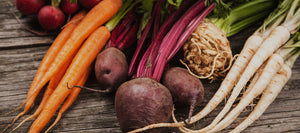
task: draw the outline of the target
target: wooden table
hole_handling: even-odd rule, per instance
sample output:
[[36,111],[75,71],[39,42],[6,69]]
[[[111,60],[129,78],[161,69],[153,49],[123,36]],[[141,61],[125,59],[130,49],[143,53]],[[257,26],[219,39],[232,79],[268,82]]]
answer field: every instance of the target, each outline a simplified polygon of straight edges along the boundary
[[[0,115],[7,113],[20,105],[25,100],[27,91],[39,65],[44,55],[51,44],[57,33],[51,32],[44,36],[38,36],[24,29],[20,24],[15,17],[18,13],[13,4],[12,0],[0,0]],[[52,131],[57,132],[120,132],[114,108],[114,94],[101,94],[83,90],[76,101],[64,114],[62,119]],[[293,73],[291,78],[279,95],[262,116],[243,132],[300,132],[300,70],[300,60],[298,59],[293,69]],[[254,31],[255,27],[244,30],[241,34],[230,38],[233,52],[236,54],[241,50],[243,43],[248,36]],[[196,111],[199,111],[209,100],[217,89],[219,84],[205,84],[205,98],[202,104]],[[20,19],[23,24],[35,30],[42,30],[38,25],[36,16],[28,16]],[[16,112],[0,117],[0,130],[3,130],[21,110],[16,111]],[[207,117],[192,126],[206,126],[222,108],[222,103],[217,109]],[[27,132],[32,121],[27,121],[14,132]],[[86,86],[93,87],[98,87],[95,78],[92,74],[87,81]],[[250,112],[246,110],[242,114],[227,130],[233,127],[246,116]],[[13,127],[34,112],[35,105],[32,110],[18,121]],[[167,129],[166,132],[179,132],[175,129]],[[184,109],[178,109],[178,115],[185,112]],[[38,95],[36,105],[41,99],[42,95]],[[224,132],[229,131],[224,129]]]

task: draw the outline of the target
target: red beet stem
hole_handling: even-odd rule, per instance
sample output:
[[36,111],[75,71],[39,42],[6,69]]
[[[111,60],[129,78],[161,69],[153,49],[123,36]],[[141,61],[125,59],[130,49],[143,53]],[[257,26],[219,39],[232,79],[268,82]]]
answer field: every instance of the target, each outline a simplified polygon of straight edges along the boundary
[[[181,6],[166,19],[155,37],[155,38],[147,50],[147,51],[142,58],[140,62],[138,70],[139,70],[139,73],[145,73],[141,75],[145,75],[147,77],[151,77],[152,75],[153,68],[152,64],[153,64],[155,59],[157,55],[158,49],[160,45],[162,40],[167,33],[171,28],[174,23],[179,19],[182,14],[192,2],[194,0],[186,0],[182,2]],[[171,5],[170,9],[172,7]]]
[[153,74],[152,78],[157,80],[158,81],[159,81],[163,72],[165,66],[167,62],[167,58],[171,51],[174,47],[175,46],[178,39],[189,23],[205,6],[204,2],[203,0],[199,0],[198,2],[188,9],[188,10],[180,19],[180,20],[176,22],[176,23],[168,33],[163,40],[160,46],[159,50],[158,55],[156,58]]
[[178,40],[176,45],[175,46],[172,50],[167,59],[168,62],[179,50],[190,35],[197,27],[202,20],[214,9],[215,5],[214,3],[210,5],[210,6],[206,8],[204,12],[200,14],[192,20],[190,24],[189,25],[188,29],[182,34]]

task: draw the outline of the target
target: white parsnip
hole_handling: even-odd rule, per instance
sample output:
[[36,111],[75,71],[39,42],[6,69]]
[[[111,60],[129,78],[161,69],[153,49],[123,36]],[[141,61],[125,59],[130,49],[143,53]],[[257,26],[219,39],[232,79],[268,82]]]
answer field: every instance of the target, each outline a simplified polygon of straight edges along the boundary
[[281,46],[288,40],[290,35],[288,30],[283,27],[278,27],[273,30],[270,34],[263,42],[260,47],[252,58],[251,60],[244,71],[239,80],[233,89],[231,94],[227,102],[224,107],[214,120],[213,123],[218,123],[226,114],[231,108],[231,107],[243,88],[244,88],[247,83],[254,74],[263,63]]
[[[221,84],[220,88],[218,90],[206,106],[197,114],[191,118],[191,123],[195,123],[194,122],[199,120],[204,117],[217,107],[218,104],[227,96],[234,86],[240,77],[241,73],[242,73],[253,56],[263,41],[263,37],[256,35],[251,35],[247,40],[242,50],[234,64],[232,66],[230,70]],[[201,132],[208,130],[218,123],[215,121],[208,126],[198,131]],[[190,132],[194,131],[187,128],[185,130]],[[180,127],[183,128],[185,127]]]
[[209,113],[214,109],[215,109],[218,104],[227,96],[233,87],[234,85],[238,80],[240,75],[244,70],[247,65],[247,64],[258,48],[263,40],[264,39],[257,35],[252,35],[246,42],[245,46],[239,55],[237,59],[233,65],[232,66],[230,70],[221,84],[220,88],[218,90],[206,106],[197,114],[191,118],[191,122],[189,123],[193,123],[199,120],[205,116]]
[[267,63],[262,72],[261,75],[251,90],[245,95],[243,95],[236,107],[230,112],[226,116],[222,121],[221,121],[211,130],[208,132],[216,132],[221,130],[225,128],[232,123],[239,114],[243,111],[245,107],[249,105],[249,103],[253,101],[253,99],[259,95],[263,92],[264,88],[266,88],[269,83],[273,77],[280,69],[283,64],[283,59],[280,55],[276,54],[274,54],[268,59]]
[[256,105],[254,109],[249,115],[248,117],[243,120],[240,124],[231,131],[231,133],[238,133],[245,129],[246,128],[262,115],[263,113],[267,108],[274,100],[282,89],[290,77],[292,72],[290,67],[288,65],[284,64],[281,68],[279,72],[274,76],[269,84],[262,94],[261,98],[260,99]]

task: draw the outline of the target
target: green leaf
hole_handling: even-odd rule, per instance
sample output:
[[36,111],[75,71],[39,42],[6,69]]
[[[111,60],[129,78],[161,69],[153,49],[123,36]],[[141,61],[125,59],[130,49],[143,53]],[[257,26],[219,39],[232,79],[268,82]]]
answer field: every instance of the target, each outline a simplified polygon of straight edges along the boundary
[[177,8],[179,8],[180,4],[181,4],[182,0],[175,0],[175,2],[172,0],[168,0],[168,3],[176,7]]

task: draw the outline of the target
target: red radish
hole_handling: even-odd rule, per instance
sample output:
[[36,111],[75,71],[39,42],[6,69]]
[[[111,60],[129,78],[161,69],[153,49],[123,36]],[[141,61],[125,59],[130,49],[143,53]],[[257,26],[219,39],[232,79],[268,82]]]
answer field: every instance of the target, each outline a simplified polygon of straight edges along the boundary
[[62,26],[65,20],[65,16],[63,12],[60,9],[49,5],[50,6],[45,6],[42,8],[41,9],[38,14],[38,20],[41,26],[46,30],[53,30],[57,29]]
[[45,1],[43,0],[16,0],[16,7],[21,13],[25,15],[29,15],[38,13],[39,10],[45,5]]
[[101,1],[103,0],[79,0],[80,5],[84,7],[85,8],[90,9],[94,7],[96,5]]
[[61,10],[66,14],[70,16],[71,15],[78,11],[80,7],[80,4],[77,2],[72,2],[72,0],[63,0],[61,4]]

